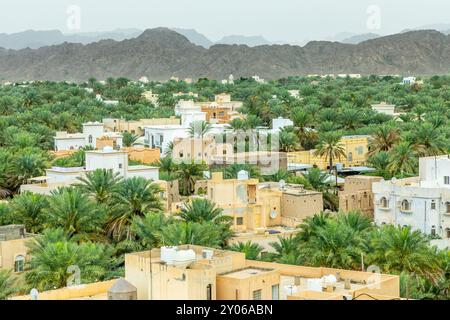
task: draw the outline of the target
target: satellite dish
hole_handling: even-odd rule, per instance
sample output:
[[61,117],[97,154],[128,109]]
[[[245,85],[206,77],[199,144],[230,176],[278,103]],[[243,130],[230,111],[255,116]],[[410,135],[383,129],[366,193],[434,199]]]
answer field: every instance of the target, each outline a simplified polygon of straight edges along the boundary
[[283,179],[279,181],[279,187],[280,189],[284,189],[286,185],[285,179],[284,181]]
[[278,213],[276,211],[272,210],[270,213],[270,217],[271,219],[275,219],[277,217]]
[[30,295],[32,300],[38,300],[38,297],[39,293],[37,289],[33,288],[32,290],[31,288]]

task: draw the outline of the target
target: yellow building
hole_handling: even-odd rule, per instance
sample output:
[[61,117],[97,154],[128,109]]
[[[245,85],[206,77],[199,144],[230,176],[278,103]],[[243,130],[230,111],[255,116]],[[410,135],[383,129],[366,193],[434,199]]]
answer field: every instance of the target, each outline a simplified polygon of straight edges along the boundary
[[372,191],[372,183],[381,181],[383,177],[369,176],[358,175],[346,177],[344,186],[344,190],[339,192],[339,210],[346,212],[354,210],[360,211],[368,216],[373,219],[374,217],[374,195]]
[[[400,285],[399,276],[376,273],[327,268],[318,268],[258,261],[246,260],[244,253],[215,249],[192,245],[184,245],[176,247],[163,247],[149,251],[125,254],[125,279],[83,285],[39,293],[39,300],[85,299],[96,300],[136,300],[296,300],[389,300],[400,299]],[[29,295],[12,298],[18,300],[31,300]]]
[[127,152],[129,156],[129,159],[134,161],[138,161],[145,164],[152,164],[160,160],[160,149],[158,148],[149,148],[141,146],[135,146],[133,147],[124,147],[120,150]]
[[114,132],[129,132],[129,133],[141,136],[144,134],[144,126],[151,125],[180,125],[180,119],[173,117],[168,118],[154,118],[148,119],[130,120],[128,121],[124,119],[114,118],[106,118],[102,120],[102,122],[107,130]]
[[212,172],[212,179],[206,181],[206,192],[207,198],[216,204],[219,208],[223,209],[223,213],[233,217],[234,224],[233,227],[237,231],[255,230],[285,224],[292,225],[296,225],[302,221],[306,217],[311,216],[323,210],[323,202],[322,193],[306,190],[300,185],[293,185],[289,184],[280,186],[280,184],[268,182],[260,184],[258,179],[248,179],[248,172],[242,171],[238,175],[238,179],[223,179],[223,172]]
[[176,162],[188,161],[203,162],[210,164],[212,163],[211,158],[219,155],[222,156],[230,155],[234,153],[233,145],[229,143],[216,143],[215,137],[205,137],[203,138],[175,138],[173,142],[172,158]]
[[[334,164],[340,163],[344,167],[348,167],[364,165],[368,158],[368,154],[369,136],[365,135],[356,135],[354,136],[343,136],[340,142],[344,150],[346,157],[342,157],[337,159],[333,159]],[[287,155],[288,159],[288,163],[303,164],[308,164],[313,165],[323,170],[327,169],[329,166],[329,159],[325,156],[321,157],[316,154],[316,149],[304,151],[290,152]]]
[[27,250],[26,242],[30,240],[34,235],[26,233],[24,225],[7,225],[5,226],[0,226],[0,269],[12,270],[17,273],[23,272],[27,258]]

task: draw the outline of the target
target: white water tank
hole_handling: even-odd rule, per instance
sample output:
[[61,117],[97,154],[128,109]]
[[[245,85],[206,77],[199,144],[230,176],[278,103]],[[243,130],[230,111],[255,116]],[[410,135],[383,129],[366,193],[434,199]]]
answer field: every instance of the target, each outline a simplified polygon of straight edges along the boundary
[[173,265],[176,258],[177,251],[177,247],[161,247],[161,260],[169,265]]
[[326,287],[330,285],[335,286],[337,282],[337,279],[335,275],[329,274],[331,275],[326,275],[322,277],[323,285],[324,286]]
[[194,251],[191,249],[187,250],[180,250],[176,251],[173,263],[174,265],[179,266],[185,265],[195,261],[196,257],[195,251]]
[[323,279],[317,279],[313,278],[315,279],[307,279],[307,285],[308,291],[322,292]]
[[247,171],[243,170],[242,170],[237,173],[237,179],[240,180],[248,180],[249,178],[249,173]]
[[114,151],[113,147],[109,146],[105,146],[104,148],[103,146],[103,152],[110,152]]

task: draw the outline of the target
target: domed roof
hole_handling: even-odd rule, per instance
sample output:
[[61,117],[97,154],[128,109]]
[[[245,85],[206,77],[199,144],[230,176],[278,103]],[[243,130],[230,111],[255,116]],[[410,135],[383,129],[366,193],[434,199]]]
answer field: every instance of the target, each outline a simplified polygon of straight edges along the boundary
[[138,289],[124,279],[120,277],[108,291],[108,293],[127,293],[136,292],[137,290]]

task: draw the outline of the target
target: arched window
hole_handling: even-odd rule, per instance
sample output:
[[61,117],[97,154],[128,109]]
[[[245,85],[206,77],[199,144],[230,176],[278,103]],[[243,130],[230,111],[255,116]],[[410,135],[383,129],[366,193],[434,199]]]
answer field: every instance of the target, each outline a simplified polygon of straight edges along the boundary
[[92,144],[93,143],[93,139],[92,135],[89,135],[88,138],[88,143]]
[[409,211],[411,210],[411,206],[409,201],[407,200],[403,200],[401,203],[401,210],[404,211]]
[[388,208],[389,206],[389,202],[386,197],[382,197],[380,200],[381,208]]
[[23,272],[24,270],[25,261],[25,257],[23,255],[19,255],[15,257],[14,271],[18,273]]

